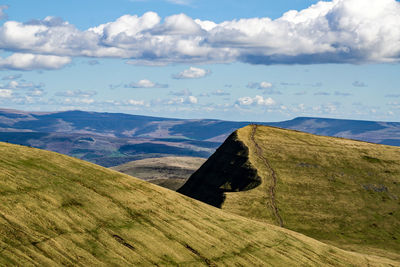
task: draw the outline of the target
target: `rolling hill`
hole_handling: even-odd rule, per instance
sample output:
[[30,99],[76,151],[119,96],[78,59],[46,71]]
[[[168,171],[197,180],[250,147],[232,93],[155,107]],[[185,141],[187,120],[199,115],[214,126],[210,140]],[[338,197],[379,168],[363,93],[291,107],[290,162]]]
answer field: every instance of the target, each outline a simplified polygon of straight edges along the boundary
[[139,266],[164,266],[168,265],[195,266],[270,265],[345,266],[352,265],[363,266],[394,266],[400,264],[396,261],[342,250],[289,230],[229,213],[163,188],[99,166],[60,154],[22,146],[0,143],[0,265],[73,266]]
[[[238,122],[206,119],[188,120],[132,115],[119,113],[105,113],[78,111],[48,112],[29,112],[13,110],[0,109],[0,141],[25,145],[57,152],[72,156],[107,167],[115,166],[139,159],[173,156],[209,157],[233,131],[249,124],[249,122]],[[281,122],[262,122],[262,124],[303,131],[316,134],[343,137],[377,143],[393,145],[400,145],[400,123],[329,119],[319,118],[302,118]]]
[[206,160],[205,158],[191,157],[162,157],[160,158],[151,158],[129,162],[118,166],[112,167],[111,169],[130,175],[149,182],[172,190],[176,190],[182,186],[187,180]]
[[249,218],[278,225],[301,233],[327,243],[343,248],[361,252],[386,256],[400,260],[400,148],[345,139],[321,136],[290,130],[263,126],[251,125],[234,132],[214,154],[189,179],[179,192],[236,214]]

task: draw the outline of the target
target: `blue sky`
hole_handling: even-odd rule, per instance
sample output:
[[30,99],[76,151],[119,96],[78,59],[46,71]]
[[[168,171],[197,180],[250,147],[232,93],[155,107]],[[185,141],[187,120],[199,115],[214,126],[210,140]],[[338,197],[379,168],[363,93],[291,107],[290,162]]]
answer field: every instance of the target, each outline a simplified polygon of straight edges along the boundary
[[91,1],[10,0],[0,5],[0,107],[24,110],[51,111],[75,109],[185,118],[214,118],[232,120],[277,121],[306,116],[393,121],[400,121],[399,61],[400,57],[400,4],[394,0],[337,0],[326,2],[291,0],[279,1],[254,1],[145,0]]

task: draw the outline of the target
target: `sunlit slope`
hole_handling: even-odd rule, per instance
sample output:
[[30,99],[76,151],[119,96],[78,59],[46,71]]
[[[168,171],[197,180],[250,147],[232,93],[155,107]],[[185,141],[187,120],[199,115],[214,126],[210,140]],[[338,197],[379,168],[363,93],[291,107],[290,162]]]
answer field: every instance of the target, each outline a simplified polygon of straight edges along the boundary
[[206,160],[206,158],[194,157],[161,157],[159,158],[151,158],[133,161],[117,166],[111,168],[111,169],[133,176],[152,183],[175,191],[185,183],[192,173],[194,173]]
[[[389,256],[396,259],[400,259],[400,148],[373,144],[351,140],[313,135],[295,131],[269,127],[250,125],[235,132],[217,151],[189,180],[179,191],[185,194],[212,204],[209,192],[226,191],[216,198],[223,201],[217,203],[222,209],[251,218],[276,224],[320,240],[345,248],[363,252]],[[250,175],[254,181],[258,177],[261,181],[260,186],[229,189],[231,177],[246,169],[251,171],[244,175],[246,181]],[[240,170],[229,171],[230,166],[234,166]],[[236,143],[235,149],[231,143]],[[228,162],[239,163],[231,165]],[[236,160],[240,155],[241,161]]]
[[248,265],[278,265],[301,264],[318,266],[323,265],[395,265],[399,263],[381,258],[367,257],[363,255],[344,251],[296,233],[270,225],[233,215],[170,191],[120,173],[72,158],[58,154],[25,147],[0,143],[0,265],[33,265],[44,266],[67,265],[93,266],[128,265],[224,265],[231,266],[235,264]]

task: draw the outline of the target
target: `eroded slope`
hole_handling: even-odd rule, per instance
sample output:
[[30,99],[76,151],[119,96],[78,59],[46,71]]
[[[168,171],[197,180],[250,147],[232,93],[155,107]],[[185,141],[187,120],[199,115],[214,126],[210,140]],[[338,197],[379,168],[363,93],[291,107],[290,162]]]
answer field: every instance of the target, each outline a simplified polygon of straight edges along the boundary
[[233,132],[227,139],[217,150],[189,179],[178,191],[179,192],[219,208],[225,200],[225,192],[232,192],[245,191],[256,187],[261,184],[261,179],[257,174],[257,170],[249,163],[249,151],[247,147],[242,141],[238,139],[237,132]]

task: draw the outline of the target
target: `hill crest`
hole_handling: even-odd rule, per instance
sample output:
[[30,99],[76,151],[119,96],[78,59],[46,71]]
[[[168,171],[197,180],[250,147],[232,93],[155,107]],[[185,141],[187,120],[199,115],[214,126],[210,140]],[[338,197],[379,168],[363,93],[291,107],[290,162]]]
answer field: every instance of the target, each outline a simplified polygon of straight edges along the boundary
[[[399,258],[400,222],[400,180],[400,148],[339,138],[314,135],[296,131],[264,126],[251,125],[240,129],[231,137],[236,137],[246,148],[242,151],[231,151],[231,155],[248,152],[249,169],[262,179],[260,185],[248,191],[232,192],[225,191],[219,199],[223,199],[217,206],[225,210],[250,218],[283,226],[335,245],[356,250],[379,254],[387,252],[395,258]],[[230,162],[230,157],[221,158],[214,155],[224,155],[224,151],[218,151],[187,181],[189,182],[177,191],[204,201],[204,195],[210,200],[209,194],[217,189],[208,181],[217,175],[228,173],[219,162],[223,160]],[[225,144],[231,142],[227,140],[219,149],[226,149]]]

